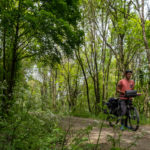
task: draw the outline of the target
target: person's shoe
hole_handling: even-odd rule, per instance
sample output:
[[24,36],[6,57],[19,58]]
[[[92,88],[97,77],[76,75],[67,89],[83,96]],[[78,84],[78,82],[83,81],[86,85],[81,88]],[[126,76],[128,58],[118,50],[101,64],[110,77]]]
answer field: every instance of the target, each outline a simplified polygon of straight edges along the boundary
[[129,126],[124,126],[128,129],[131,129],[131,127]]
[[120,130],[124,131],[122,130],[124,130],[124,125],[121,125]]

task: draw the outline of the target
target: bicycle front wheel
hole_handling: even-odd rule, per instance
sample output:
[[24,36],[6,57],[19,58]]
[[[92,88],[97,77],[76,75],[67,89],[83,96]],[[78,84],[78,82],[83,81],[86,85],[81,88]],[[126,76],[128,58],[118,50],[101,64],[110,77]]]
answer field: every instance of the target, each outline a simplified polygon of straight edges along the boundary
[[131,130],[136,131],[139,127],[139,114],[136,108],[134,107],[132,108],[130,108],[129,113],[128,119]]

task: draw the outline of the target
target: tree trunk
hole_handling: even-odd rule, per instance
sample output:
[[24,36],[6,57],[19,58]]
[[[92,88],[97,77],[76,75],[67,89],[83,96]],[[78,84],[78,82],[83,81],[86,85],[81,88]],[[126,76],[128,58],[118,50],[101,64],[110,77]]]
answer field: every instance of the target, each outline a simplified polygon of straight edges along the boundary
[[5,65],[6,61],[6,52],[5,54],[6,50],[6,29],[4,27],[3,38],[3,81],[5,81],[6,77],[5,75],[6,71],[6,63]]
[[18,15],[16,19],[17,20],[16,23],[15,34],[13,44],[12,51],[12,55],[10,61],[10,76],[7,82],[8,86],[7,91],[7,95],[6,95],[8,99],[7,101],[6,108],[5,108],[8,114],[8,112],[14,102],[13,101],[13,91],[15,84],[15,75],[17,71],[16,64],[17,66],[17,58],[18,42],[19,38],[18,34],[19,36],[19,32],[20,16],[21,4],[21,0],[19,0],[18,9]]
[[56,84],[57,74],[57,70],[51,70],[51,83],[52,97],[52,105],[55,110],[56,107]]
[[108,86],[109,76],[109,72],[111,63],[112,55],[112,51],[110,51],[110,55],[109,60],[107,65],[106,74],[106,95],[105,99],[108,99]]
[[47,79],[46,81],[47,77],[47,76],[45,72],[44,71],[42,72],[41,73],[43,81],[41,87],[41,94],[42,106],[42,110],[44,110],[48,107],[47,96]]
[[[3,75],[3,84],[6,79],[6,63],[5,65],[6,61],[6,28],[4,28],[3,35],[3,73],[2,71]],[[3,93],[2,102],[2,114],[5,114],[7,111],[7,101],[6,96],[7,92],[6,89],[2,89],[2,95]]]
[[80,53],[78,49],[78,52],[75,52],[76,56],[77,59],[81,67],[84,78],[86,86],[86,88],[87,100],[89,112],[91,112],[90,102],[89,93],[89,89],[88,82],[85,71],[82,60],[80,56]]

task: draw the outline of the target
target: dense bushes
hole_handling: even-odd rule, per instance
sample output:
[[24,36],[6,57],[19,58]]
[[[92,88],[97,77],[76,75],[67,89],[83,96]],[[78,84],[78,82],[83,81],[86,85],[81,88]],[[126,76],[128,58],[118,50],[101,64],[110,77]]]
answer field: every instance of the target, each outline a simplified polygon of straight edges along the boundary
[[55,117],[49,112],[33,112],[35,113],[27,112],[21,112],[13,111],[11,117],[6,118],[4,119],[0,118],[0,135],[1,133],[0,140],[0,149],[3,150],[9,150],[7,149],[16,150],[36,150],[41,149],[39,150],[53,149],[57,147],[58,146],[59,148],[59,144],[62,143],[63,136],[63,132],[57,125],[57,121]]

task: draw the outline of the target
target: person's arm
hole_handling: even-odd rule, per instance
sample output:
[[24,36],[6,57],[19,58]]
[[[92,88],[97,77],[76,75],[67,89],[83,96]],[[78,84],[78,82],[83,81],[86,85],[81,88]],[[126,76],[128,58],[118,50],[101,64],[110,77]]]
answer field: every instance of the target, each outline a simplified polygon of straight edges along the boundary
[[124,95],[125,93],[121,91],[122,87],[122,84],[120,80],[118,84],[117,85],[117,89],[116,87],[117,92]]

